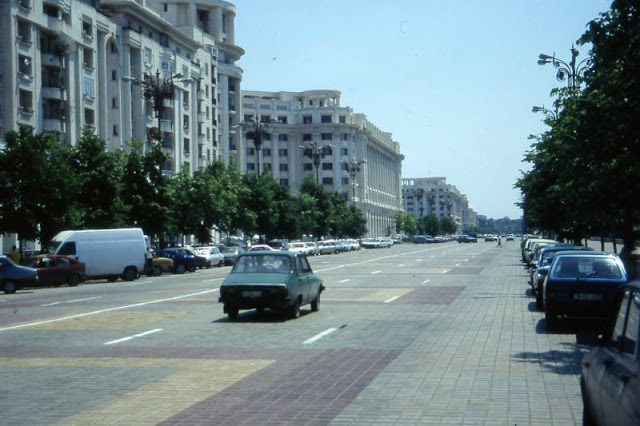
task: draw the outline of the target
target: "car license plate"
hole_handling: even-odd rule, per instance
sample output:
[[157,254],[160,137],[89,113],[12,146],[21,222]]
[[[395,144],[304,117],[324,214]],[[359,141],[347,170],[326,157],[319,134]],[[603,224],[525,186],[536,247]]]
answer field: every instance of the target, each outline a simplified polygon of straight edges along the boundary
[[574,300],[587,301],[602,301],[603,299],[603,295],[601,294],[581,293],[575,293],[574,296]]
[[242,291],[242,296],[248,298],[258,298],[262,296],[262,292],[259,290],[249,290],[245,291]]

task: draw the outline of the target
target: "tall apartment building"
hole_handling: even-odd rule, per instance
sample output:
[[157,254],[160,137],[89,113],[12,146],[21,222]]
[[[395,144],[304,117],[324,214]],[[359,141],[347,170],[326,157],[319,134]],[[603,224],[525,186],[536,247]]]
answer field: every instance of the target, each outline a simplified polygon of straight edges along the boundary
[[445,177],[433,177],[429,178],[407,178],[402,180],[402,194],[404,211],[412,215],[418,220],[422,217],[432,214],[439,219],[450,217],[456,223],[458,232],[462,233],[465,228],[471,227],[476,225],[476,214],[469,206],[467,197],[463,194],[453,185],[447,184]]
[[28,125],[37,133],[47,131],[56,133],[61,141],[74,145],[85,127],[89,127],[113,149],[127,148],[126,143],[133,137],[145,141],[153,137],[160,140],[170,159],[164,167],[165,174],[172,174],[186,168],[191,172],[215,160],[233,161],[236,150],[229,142],[229,129],[238,121],[235,116],[240,100],[241,69],[234,64],[245,52],[234,44],[235,6],[221,0],[184,1],[117,0],[9,0],[0,2],[0,47],[4,53],[0,56],[0,88],[5,95],[0,102],[0,134]]
[[[366,217],[369,236],[384,236],[395,232],[395,215],[402,211],[401,184],[401,162],[403,158],[398,142],[393,141],[390,133],[381,131],[361,114],[340,105],[340,92],[336,90],[311,90],[302,92],[288,92],[242,91],[242,105],[243,123],[256,122],[267,123],[267,136],[262,139],[261,152],[256,152],[253,139],[247,139],[245,131],[237,131],[238,145],[244,148],[239,154],[239,167],[245,171],[255,171],[260,163],[261,172],[270,172],[281,184],[290,188],[295,192],[299,191],[305,178],[312,175],[331,192],[339,192],[363,211]],[[348,164],[359,164],[359,171],[351,175]],[[314,156],[318,164],[317,170],[314,162]]]

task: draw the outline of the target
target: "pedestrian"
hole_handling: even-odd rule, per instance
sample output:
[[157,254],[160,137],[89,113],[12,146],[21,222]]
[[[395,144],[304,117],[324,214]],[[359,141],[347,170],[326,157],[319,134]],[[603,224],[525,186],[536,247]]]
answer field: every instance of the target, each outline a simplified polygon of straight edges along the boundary
[[12,250],[9,255],[9,256],[13,261],[15,264],[19,264],[21,259],[21,255],[19,251],[17,249],[15,245],[12,246]]
[[502,247],[502,238],[499,234],[498,236],[498,240],[497,245],[498,247]]

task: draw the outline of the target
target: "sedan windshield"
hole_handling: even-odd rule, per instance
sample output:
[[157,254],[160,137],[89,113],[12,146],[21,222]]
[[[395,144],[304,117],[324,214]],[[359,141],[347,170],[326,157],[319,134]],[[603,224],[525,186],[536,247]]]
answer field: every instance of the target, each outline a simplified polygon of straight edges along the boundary
[[573,277],[582,278],[622,279],[622,274],[616,262],[610,258],[586,257],[567,257],[559,259],[555,271],[555,276],[561,278],[569,278]]

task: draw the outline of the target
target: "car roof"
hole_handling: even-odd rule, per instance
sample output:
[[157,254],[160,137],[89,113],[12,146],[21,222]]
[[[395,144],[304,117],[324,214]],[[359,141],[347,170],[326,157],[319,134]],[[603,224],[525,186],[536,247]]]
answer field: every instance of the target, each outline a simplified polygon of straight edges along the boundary
[[278,255],[282,255],[290,257],[294,257],[302,255],[300,252],[293,252],[282,250],[258,250],[252,251],[244,252],[239,255],[244,257],[248,256],[265,255],[271,255],[269,256]]
[[603,251],[575,250],[564,250],[557,253],[556,257],[560,256],[565,257],[599,257],[604,256],[617,257],[619,256],[615,253]]

